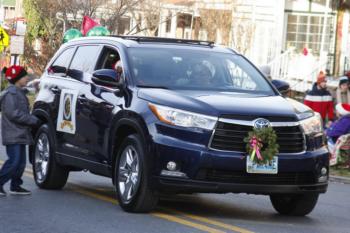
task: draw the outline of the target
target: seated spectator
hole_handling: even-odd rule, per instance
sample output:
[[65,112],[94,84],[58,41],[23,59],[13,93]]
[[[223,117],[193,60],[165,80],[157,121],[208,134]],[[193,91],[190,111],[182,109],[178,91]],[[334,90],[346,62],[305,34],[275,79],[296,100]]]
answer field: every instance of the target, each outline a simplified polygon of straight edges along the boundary
[[328,123],[327,125],[331,123],[334,117],[333,102],[332,97],[330,93],[327,89],[327,82],[325,73],[322,70],[318,75],[316,83],[313,84],[312,90],[308,92],[304,100],[304,104],[308,106],[313,110],[319,113],[320,113],[324,123],[326,123],[327,118],[328,119]]
[[334,143],[337,141],[340,136],[350,133],[350,105],[348,104],[342,104],[340,103],[336,105],[337,116],[338,114],[339,118],[339,119],[332,124],[326,131],[327,137]]
[[350,104],[350,96],[349,85],[349,81],[347,76],[344,76],[339,79],[339,85],[336,91],[336,104],[343,103]]
[[337,114],[339,115],[340,119],[333,123],[330,128],[328,128],[326,132],[328,141],[328,148],[330,152],[330,166],[341,165],[345,168],[350,168],[350,109],[350,104],[337,104],[336,106]]

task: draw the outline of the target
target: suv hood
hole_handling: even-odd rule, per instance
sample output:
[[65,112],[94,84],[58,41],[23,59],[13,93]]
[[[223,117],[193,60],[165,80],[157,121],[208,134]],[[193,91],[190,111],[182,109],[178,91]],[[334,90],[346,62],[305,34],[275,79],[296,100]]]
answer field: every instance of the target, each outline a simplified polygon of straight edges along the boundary
[[151,88],[140,88],[138,91],[138,97],[150,102],[179,109],[203,114],[212,116],[233,115],[277,116],[292,117],[296,119],[296,115],[305,112],[311,111],[308,107],[295,101],[284,98],[278,95],[274,96],[269,96],[241,93],[200,91],[176,90],[177,91]]

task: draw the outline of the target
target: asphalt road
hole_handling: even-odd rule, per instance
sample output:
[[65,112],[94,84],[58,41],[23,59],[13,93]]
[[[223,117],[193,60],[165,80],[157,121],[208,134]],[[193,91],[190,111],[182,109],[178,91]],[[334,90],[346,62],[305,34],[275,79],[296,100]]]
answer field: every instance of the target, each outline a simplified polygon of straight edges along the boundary
[[[119,207],[114,194],[113,187],[109,179],[96,176],[86,172],[77,172],[71,173],[66,187],[61,191],[38,190],[32,178],[31,167],[29,164],[24,176],[24,186],[32,191],[32,195],[20,197],[16,196],[8,196],[0,199],[0,233],[112,233],[155,233],[226,232],[252,232],[301,233],[306,232],[319,233],[350,233],[350,185],[338,183],[330,183],[328,192],[320,197],[318,204],[313,212],[308,217],[286,217],[278,215],[271,206],[269,199],[265,196],[238,194],[205,194],[183,195],[163,197],[156,211],[148,214],[130,214],[125,212]],[[0,146],[0,166],[6,158],[4,147]],[[8,183],[4,188],[8,190]]]

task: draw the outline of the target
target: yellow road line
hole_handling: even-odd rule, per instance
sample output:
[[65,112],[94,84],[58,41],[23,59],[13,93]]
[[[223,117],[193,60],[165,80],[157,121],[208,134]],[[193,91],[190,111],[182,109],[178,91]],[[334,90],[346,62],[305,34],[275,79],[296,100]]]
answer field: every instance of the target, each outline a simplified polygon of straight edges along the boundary
[[184,216],[188,218],[193,219],[197,221],[206,223],[226,229],[237,232],[242,233],[253,233],[253,232],[236,226],[224,223],[214,220],[210,219],[197,215],[190,214],[179,211],[172,209],[165,208],[161,208],[161,209],[166,210],[170,211],[168,212],[176,213],[176,214]]
[[75,188],[73,191],[88,196],[101,200],[112,203],[117,205],[119,204],[117,200],[110,197],[106,196],[96,193],[82,189],[78,188]]
[[[214,233],[224,233],[226,232],[210,227],[183,219],[174,216],[169,214],[157,212],[154,212],[149,214],[173,222],[183,225],[198,229],[205,232]],[[118,201],[110,197],[93,192],[89,191],[79,188],[72,190],[75,192],[77,192],[87,196],[93,197],[93,198],[108,202],[115,204],[118,204]]]
[[152,215],[165,219],[169,221],[176,222],[180,224],[192,227],[206,232],[217,233],[224,233],[224,231],[219,230],[200,224],[196,223],[183,219],[170,215],[158,212],[154,212],[156,213],[152,213]]
[[[201,216],[182,212],[174,209],[166,208],[161,207],[160,209],[170,213],[171,214],[176,214],[184,217],[215,226],[232,231],[240,233],[252,233],[254,232],[239,227],[214,220]],[[200,224],[183,219],[168,214],[157,212],[152,212],[151,215],[174,222],[184,225],[192,227],[206,232],[222,233],[223,231]],[[70,183],[75,187],[72,191],[97,199],[115,204],[119,204],[117,200],[113,198],[91,191],[93,189],[88,188],[75,184]],[[26,176],[33,177],[32,170],[27,168],[26,167],[25,174]],[[101,189],[96,189],[103,192],[107,190]],[[3,164],[3,161],[0,160],[0,164]]]

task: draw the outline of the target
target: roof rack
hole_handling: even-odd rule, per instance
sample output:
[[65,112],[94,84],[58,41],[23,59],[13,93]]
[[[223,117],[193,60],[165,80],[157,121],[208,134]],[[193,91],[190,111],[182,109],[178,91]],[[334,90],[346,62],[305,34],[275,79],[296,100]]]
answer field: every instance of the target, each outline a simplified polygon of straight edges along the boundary
[[214,47],[214,42],[210,41],[208,41],[193,40],[183,39],[171,38],[157,37],[153,37],[133,36],[125,36],[113,35],[113,37],[116,37],[124,39],[132,40],[136,41],[140,43],[145,42],[152,42],[171,43],[176,43],[183,44],[198,45]]

